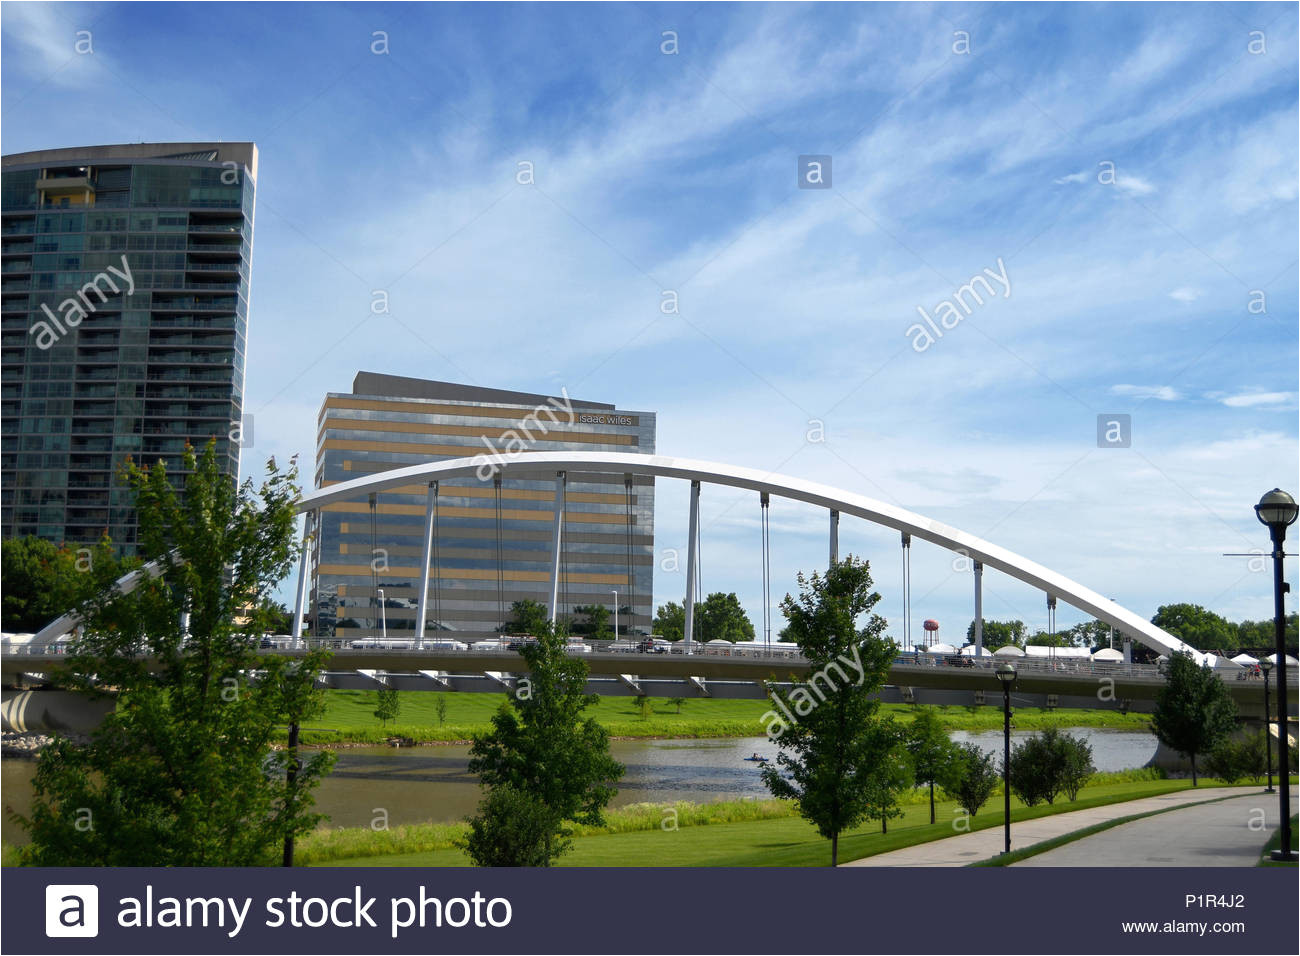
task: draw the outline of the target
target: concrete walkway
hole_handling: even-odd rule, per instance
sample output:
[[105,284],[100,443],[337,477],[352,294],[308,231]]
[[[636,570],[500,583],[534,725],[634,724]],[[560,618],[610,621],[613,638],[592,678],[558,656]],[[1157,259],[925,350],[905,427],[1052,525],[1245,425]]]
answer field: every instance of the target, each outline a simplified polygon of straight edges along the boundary
[[[1256,797],[1261,808],[1272,805],[1274,824],[1277,812],[1277,794],[1265,794],[1263,785],[1258,786],[1181,791],[1093,808],[1063,813],[1012,824],[1012,849],[1018,849],[1117,818],[1228,797]],[[1003,828],[999,826],[864,858],[840,865],[885,867],[964,866],[995,856],[1003,850]],[[1255,833],[1240,841],[1252,847],[1256,856],[1268,835]],[[1114,865],[1180,865],[1184,864],[1147,862]],[[1107,862],[1075,865],[1111,865]]]
[[1278,795],[1257,792],[1222,802],[1199,805],[1124,824],[1029,858],[1015,865],[1020,866],[1136,866],[1253,867],[1257,864],[1262,847],[1279,823]]

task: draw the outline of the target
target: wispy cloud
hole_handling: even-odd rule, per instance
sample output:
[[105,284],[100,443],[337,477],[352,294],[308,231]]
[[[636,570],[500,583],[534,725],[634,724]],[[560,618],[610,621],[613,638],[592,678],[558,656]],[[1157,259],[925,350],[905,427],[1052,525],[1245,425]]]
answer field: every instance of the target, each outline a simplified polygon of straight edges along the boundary
[[1233,408],[1255,408],[1264,410],[1283,409],[1295,407],[1297,403],[1297,392],[1247,392],[1220,398],[1223,405]]
[[1194,301],[1201,297],[1202,293],[1199,289],[1188,287],[1180,287],[1170,292],[1169,297],[1178,301],[1189,303]]
[[1179,400],[1182,396],[1177,390],[1169,386],[1153,386],[1125,384],[1113,385],[1110,390],[1112,394],[1144,400],[1151,399],[1170,402]]

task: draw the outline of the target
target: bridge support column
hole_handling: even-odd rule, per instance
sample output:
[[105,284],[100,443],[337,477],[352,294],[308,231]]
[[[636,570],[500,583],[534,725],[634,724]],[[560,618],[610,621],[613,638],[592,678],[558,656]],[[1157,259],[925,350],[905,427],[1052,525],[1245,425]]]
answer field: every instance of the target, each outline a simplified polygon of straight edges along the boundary
[[553,528],[552,559],[550,586],[549,617],[550,623],[554,625],[557,618],[563,530],[567,480],[565,472],[557,472],[555,491],[555,515]]
[[429,569],[431,561],[434,531],[434,518],[439,487],[437,480],[428,484],[421,568],[417,577],[419,589],[415,627],[416,649],[422,649],[427,622],[429,579]]
[[684,649],[687,654],[691,653],[692,647],[697,566],[697,539],[699,532],[699,508],[700,482],[694,479],[691,483],[688,530],[688,547],[686,592],[684,604]]
[[829,530],[830,534],[829,543],[829,560],[831,567],[838,562],[839,548],[839,526],[840,512],[832,508],[829,513],[829,519],[830,525]]
[[308,581],[308,570],[310,559],[309,547],[312,539],[314,512],[308,511],[304,515],[302,546],[299,565],[299,573],[297,585],[293,620],[291,626],[291,636],[296,639],[301,638],[303,628],[302,624]]
[[976,649],[976,657],[983,657],[982,589],[983,564],[977,560],[974,564],[975,609],[974,614],[974,642]]

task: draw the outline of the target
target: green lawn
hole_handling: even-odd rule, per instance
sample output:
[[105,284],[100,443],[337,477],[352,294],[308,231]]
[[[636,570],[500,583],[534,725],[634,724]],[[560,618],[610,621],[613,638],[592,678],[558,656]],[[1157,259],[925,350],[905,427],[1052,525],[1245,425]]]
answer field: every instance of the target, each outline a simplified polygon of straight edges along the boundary
[[[304,743],[381,742],[392,734],[429,742],[463,740],[487,728],[491,715],[506,699],[506,694],[399,691],[400,715],[385,729],[374,715],[376,696],[374,691],[334,690],[327,692],[327,711],[303,730]],[[760,700],[683,699],[679,714],[676,700],[650,698],[651,714],[642,716],[636,697],[604,697],[588,711],[615,737],[721,737],[758,736],[764,733],[762,718],[770,704]],[[1149,716],[1098,710],[1019,708],[1012,717],[1016,729],[1035,730],[1051,725],[1143,730],[1149,728]],[[1002,715],[999,707],[934,707],[947,729],[977,731],[1001,729]],[[911,705],[885,704],[881,709],[906,721],[915,710]],[[436,707],[439,697],[446,702],[445,723],[439,724]]]
[[[802,818],[786,817],[733,823],[717,823],[666,830],[657,824],[653,829],[576,837],[572,851],[560,859],[562,866],[817,866],[829,863],[829,844]],[[936,805],[937,824],[928,824],[928,804],[907,805],[903,817],[890,820],[888,834],[881,835],[878,821],[840,836],[840,861],[844,862],[965,832],[954,828],[956,804],[947,800]],[[1084,789],[1078,800],[1028,808],[1013,800],[1012,819],[1016,821],[1190,789],[1189,780],[1147,780],[1121,783],[1109,783]],[[384,855],[330,861],[324,865],[416,867],[470,865],[462,852],[450,846],[421,852]],[[987,807],[970,821],[972,830],[1003,825],[1000,797],[996,807]]]

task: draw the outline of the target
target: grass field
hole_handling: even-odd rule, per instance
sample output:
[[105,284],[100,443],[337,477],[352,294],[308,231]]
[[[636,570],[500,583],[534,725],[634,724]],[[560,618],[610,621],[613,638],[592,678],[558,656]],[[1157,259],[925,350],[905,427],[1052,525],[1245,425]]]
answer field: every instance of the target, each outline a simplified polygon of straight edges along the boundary
[[[385,729],[374,715],[376,696],[374,691],[334,690],[327,692],[327,711],[303,729],[303,743],[381,742],[393,734],[424,742],[464,740],[486,729],[492,714],[506,701],[506,694],[399,691],[400,715]],[[762,716],[770,706],[763,700],[682,699],[679,713],[676,699],[650,698],[651,713],[643,718],[636,697],[603,697],[588,712],[615,737],[727,737],[756,736],[764,734]],[[1013,725],[1020,730],[1035,730],[1054,725],[1144,730],[1149,727],[1149,716],[1096,710],[1021,708],[1014,712]],[[933,708],[949,730],[985,731],[1002,728],[1001,708],[942,706]],[[906,721],[916,709],[909,704],[884,704],[882,710]],[[447,703],[444,723],[439,723],[436,708],[439,697]]]
[[[637,822],[619,818],[617,813],[610,814],[610,829],[575,836],[572,850],[559,860],[561,866],[820,866],[829,863],[829,845],[810,824],[795,815],[792,806],[771,801],[750,801],[759,817],[725,822],[726,808],[747,802],[703,806],[701,821],[669,816],[668,807],[627,808],[642,814]],[[304,863],[341,866],[469,866],[469,860],[451,842],[464,832],[461,825],[442,825],[440,834],[426,833],[427,840],[406,842],[396,833],[390,842],[386,835],[355,831],[349,845],[339,832],[312,834],[302,841]],[[929,825],[928,805],[923,798],[905,807],[903,816],[889,821],[889,833],[881,834],[878,820],[840,836],[840,858],[843,862],[967,832],[959,828],[968,822],[970,831],[1003,825],[1000,798],[994,797],[980,814],[966,822],[953,801],[942,801],[936,805],[937,823]],[[1116,782],[1112,775],[1101,775],[1102,782],[1082,790],[1078,800],[1028,808],[1013,799],[1012,820],[1017,821],[1190,789],[1189,780],[1141,779]],[[331,842],[336,852],[386,844],[419,848],[417,852],[384,853],[346,858],[331,852]],[[1202,786],[1219,786],[1214,782],[1203,782]],[[712,816],[707,808],[717,806]]]

